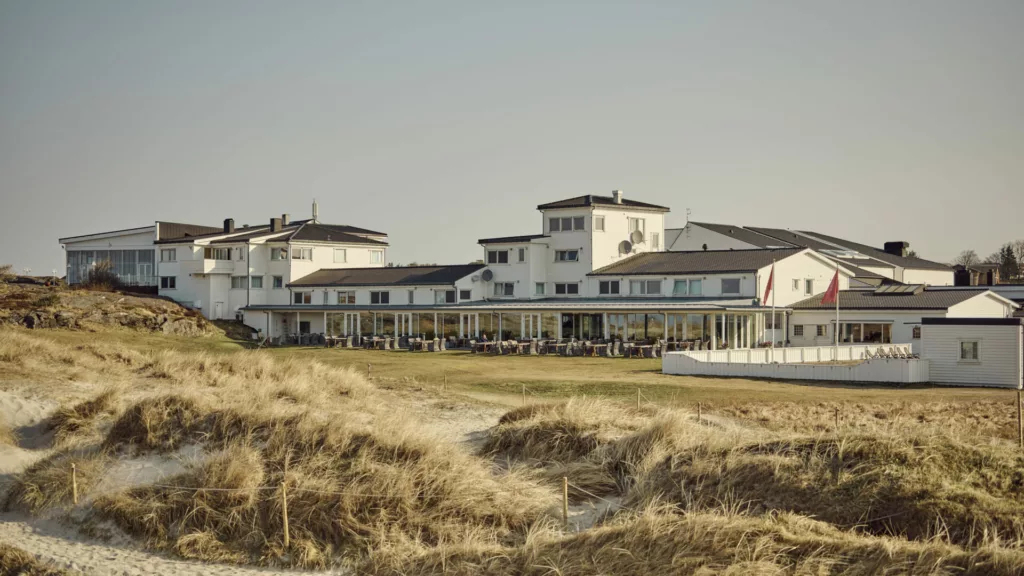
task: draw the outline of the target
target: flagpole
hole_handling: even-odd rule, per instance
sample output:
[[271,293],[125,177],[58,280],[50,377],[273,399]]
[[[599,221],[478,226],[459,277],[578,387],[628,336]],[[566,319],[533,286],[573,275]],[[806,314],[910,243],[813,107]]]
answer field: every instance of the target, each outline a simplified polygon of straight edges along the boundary
[[837,261],[836,266],[836,294],[835,298],[836,310],[836,319],[835,342],[835,360],[838,364],[839,338],[840,323],[839,312],[839,265]]
[[771,362],[774,362],[774,352],[776,336],[776,330],[777,328],[776,323],[775,300],[774,279],[774,273],[775,259],[773,259],[772,270],[770,279],[771,283],[772,311],[772,321],[773,329],[771,341]]

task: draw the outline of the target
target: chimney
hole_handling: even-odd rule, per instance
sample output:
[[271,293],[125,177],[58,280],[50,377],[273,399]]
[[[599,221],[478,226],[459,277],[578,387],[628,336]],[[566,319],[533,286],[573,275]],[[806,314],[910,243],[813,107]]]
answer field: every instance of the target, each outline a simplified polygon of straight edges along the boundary
[[270,232],[279,232],[282,227],[282,218],[270,218]]
[[223,229],[224,233],[233,233],[235,230],[234,220],[232,218],[224,219],[223,225]]
[[312,205],[312,219],[314,223],[318,223],[318,206],[316,201],[314,198]]
[[613,190],[612,195],[613,193],[613,199],[616,204],[622,204],[623,197],[623,193],[622,190]]
[[289,225],[290,219],[289,214],[286,213],[281,215],[281,226],[285,226]]
[[902,241],[892,241],[884,243],[884,251],[890,254],[903,257],[906,257],[910,246],[908,242]]

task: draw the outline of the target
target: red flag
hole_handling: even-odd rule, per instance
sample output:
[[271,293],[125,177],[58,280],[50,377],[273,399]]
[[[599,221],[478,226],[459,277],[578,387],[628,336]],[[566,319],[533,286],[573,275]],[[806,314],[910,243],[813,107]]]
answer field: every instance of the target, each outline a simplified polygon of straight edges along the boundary
[[768,302],[769,296],[773,288],[774,268],[774,264],[773,264],[768,281],[767,282],[765,294],[762,302],[764,303]]
[[839,290],[839,272],[837,270],[830,284],[821,301],[821,304],[829,304],[836,303],[837,301]]

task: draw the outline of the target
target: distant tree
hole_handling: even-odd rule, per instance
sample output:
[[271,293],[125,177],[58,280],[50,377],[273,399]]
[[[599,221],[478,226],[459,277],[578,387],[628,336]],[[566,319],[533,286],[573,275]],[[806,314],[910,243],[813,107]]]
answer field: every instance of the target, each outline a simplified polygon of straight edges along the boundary
[[965,268],[969,268],[979,262],[978,254],[973,250],[964,250],[954,259],[953,263],[961,266]]
[[107,260],[103,260],[95,263],[89,271],[84,287],[93,290],[114,290],[120,287],[121,283],[120,279],[117,274],[111,261]]
[[917,258],[919,257],[915,250],[909,250],[907,253],[907,257],[913,258]]
[[484,264],[484,262],[482,259],[471,261],[470,264]]
[[1019,267],[1016,276],[1017,277],[1021,276],[1024,271],[1024,239],[1020,240],[1017,240],[1011,243],[1012,248]]
[[1000,277],[1007,281],[1018,276],[1020,271],[1019,262],[1016,256],[1013,245],[1007,242],[1000,250],[1000,254],[999,267]]
[[986,257],[983,262],[990,264],[999,264],[1002,260],[1002,248]]

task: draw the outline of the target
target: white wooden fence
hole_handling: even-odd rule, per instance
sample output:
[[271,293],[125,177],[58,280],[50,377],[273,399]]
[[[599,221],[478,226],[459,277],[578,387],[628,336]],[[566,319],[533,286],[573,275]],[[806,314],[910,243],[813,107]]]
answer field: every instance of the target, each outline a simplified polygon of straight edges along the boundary
[[[866,360],[853,365],[813,364],[833,361],[836,354],[834,347],[799,347],[770,349],[678,352],[667,353],[663,360],[663,373],[678,375],[696,375],[777,379],[784,380],[814,380],[844,382],[864,382],[917,383],[929,381],[929,364],[927,360],[913,359],[878,359]],[[861,359],[865,351],[874,351],[879,345],[839,346],[838,353],[839,361],[852,361]]]

